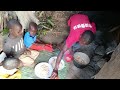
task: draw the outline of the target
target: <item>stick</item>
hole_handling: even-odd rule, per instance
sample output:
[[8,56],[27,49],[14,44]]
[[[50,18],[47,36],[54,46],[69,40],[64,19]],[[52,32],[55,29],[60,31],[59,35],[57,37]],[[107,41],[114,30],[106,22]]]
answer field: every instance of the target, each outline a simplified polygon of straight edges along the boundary
[[47,29],[52,30],[52,29],[46,26],[42,25],[41,26]]
[[45,11],[41,11],[38,17],[40,18],[44,12]]

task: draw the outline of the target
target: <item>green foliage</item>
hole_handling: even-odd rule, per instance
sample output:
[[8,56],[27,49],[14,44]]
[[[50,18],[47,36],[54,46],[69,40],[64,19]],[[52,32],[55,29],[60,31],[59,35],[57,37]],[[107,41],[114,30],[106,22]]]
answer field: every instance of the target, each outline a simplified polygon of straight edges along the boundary
[[[51,28],[52,30],[55,25],[52,20],[52,17],[50,16],[48,17],[45,18],[47,19],[42,20],[40,24],[38,25],[41,27],[39,31],[38,29],[37,36],[38,37],[40,37],[40,35],[46,35],[47,33],[47,31],[51,30]],[[42,23],[43,22],[45,23]]]
[[3,36],[9,33],[9,29],[8,28],[4,28],[2,32],[2,34]]
[[50,16],[48,17],[47,18],[47,24],[51,25],[53,28],[54,24],[52,20],[52,17]]

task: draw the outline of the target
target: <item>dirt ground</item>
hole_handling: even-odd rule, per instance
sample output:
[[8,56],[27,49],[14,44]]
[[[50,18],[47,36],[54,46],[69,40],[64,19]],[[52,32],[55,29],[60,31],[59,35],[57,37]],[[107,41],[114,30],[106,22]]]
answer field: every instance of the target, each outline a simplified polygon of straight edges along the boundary
[[[43,16],[42,14],[42,18],[48,17],[51,16],[52,18],[53,23],[54,21],[55,26],[52,31],[47,32],[47,34],[45,36],[43,35],[40,36],[40,39],[45,42],[47,43],[58,44],[64,41],[68,35],[69,31],[68,27],[67,22],[71,14],[72,16],[73,12],[71,11],[44,11]],[[41,18],[38,19],[41,21]]]

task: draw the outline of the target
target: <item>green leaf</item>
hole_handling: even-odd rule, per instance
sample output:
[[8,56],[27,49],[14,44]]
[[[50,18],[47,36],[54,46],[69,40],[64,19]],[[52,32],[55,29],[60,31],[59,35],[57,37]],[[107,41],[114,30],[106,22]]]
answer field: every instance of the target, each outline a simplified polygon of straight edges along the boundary
[[46,35],[47,33],[47,31],[45,29],[43,32],[43,35]]
[[49,23],[53,28],[54,24],[51,20],[50,20],[48,18],[47,23]]
[[52,19],[52,16],[50,16],[48,17],[46,18],[50,20]]
[[8,28],[4,28],[2,32],[2,34],[3,36],[9,33],[9,29]]

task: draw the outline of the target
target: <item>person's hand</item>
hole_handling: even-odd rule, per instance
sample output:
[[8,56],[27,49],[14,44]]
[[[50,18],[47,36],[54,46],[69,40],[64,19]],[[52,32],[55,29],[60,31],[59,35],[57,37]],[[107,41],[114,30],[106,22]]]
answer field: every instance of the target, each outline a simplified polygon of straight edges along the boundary
[[24,54],[29,55],[31,55],[31,51],[27,49],[24,53]]
[[67,56],[66,59],[67,62],[69,62],[73,60],[72,57],[72,55],[71,57],[69,56]]
[[58,70],[53,70],[52,74],[50,78],[51,79],[56,79],[58,76]]

